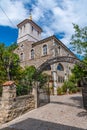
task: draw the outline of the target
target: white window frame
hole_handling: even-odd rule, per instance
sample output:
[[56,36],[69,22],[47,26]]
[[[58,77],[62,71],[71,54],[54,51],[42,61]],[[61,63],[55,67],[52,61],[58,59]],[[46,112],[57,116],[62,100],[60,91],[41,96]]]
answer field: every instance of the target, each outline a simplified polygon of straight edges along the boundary
[[57,50],[58,50],[58,55],[60,55],[60,51],[61,47],[59,46]]
[[[35,57],[35,50],[33,49],[31,49],[31,59],[34,59]],[[32,53],[33,50],[33,55]]]
[[24,61],[24,53],[21,53],[20,56],[20,60],[23,61]]
[[[48,53],[48,47],[45,43],[42,48],[42,52],[43,56],[47,55]],[[44,50],[44,45],[46,48]]]

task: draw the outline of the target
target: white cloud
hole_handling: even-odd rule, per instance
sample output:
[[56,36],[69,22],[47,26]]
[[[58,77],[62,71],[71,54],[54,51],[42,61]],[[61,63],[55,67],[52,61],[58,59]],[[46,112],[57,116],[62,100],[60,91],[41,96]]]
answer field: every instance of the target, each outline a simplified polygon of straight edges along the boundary
[[[1,6],[0,11],[0,25],[7,26],[16,27],[17,23],[22,20],[26,18],[27,16],[27,11],[24,6],[24,2],[27,2],[25,1],[22,2],[21,0],[17,1],[19,0],[12,1],[14,0],[1,0],[0,3],[0,8]],[[10,18],[10,22],[9,20]]]
[[[83,0],[83,3],[82,0],[78,0],[78,3],[77,0],[72,0],[74,1],[68,0],[53,0],[55,1],[51,0],[38,0],[38,2],[34,8],[33,11],[36,18],[39,18],[34,20],[39,21],[45,21],[45,26],[43,26],[43,28],[45,32],[43,35],[44,36],[49,36],[50,34],[54,34],[58,32],[58,33],[60,32],[64,32],[65,34],[64,38],[60,40],[66,44],[68,44],[70,40],[71,36],[74,32],[72,23],[75,23],[81,26],[86,26],[87,12],[86,7],[87,9],[86,4],[87,6],[87,0]],[[52,13],[52,15],[50,15],[50,20],[46,15],[47,11],[51,11]],[[36,7],[39,11],[40,8],[41,12],[40,10],[41,13],[39,13],[40,15],[38,16],[38,13],[35,14]]]
[[[67,0],[1,0],[0,3],[0,5],[9,17],[14,24],[16,25],[24,19],[28,18],[28,14],[29,10],[30,9],[26,8],[25,4],[30,4],[30,7],[31,5],[33,10],[32,12],[33,16],[33,20],[37,22],[42,27],[44,31],[42,35],[44,37],[45,37],[62,32],[66,33],[65,34],[65,36],[60,40],[66,44],[68,44],[71,36],[74,32],[72,24],[73,23],[80,25],[82,27],[87,25],[87,5],[87,0]],[[12,24],[9,21],[5,15],[0,8],[0,25],[7,26],[11,26],[12,28]]]

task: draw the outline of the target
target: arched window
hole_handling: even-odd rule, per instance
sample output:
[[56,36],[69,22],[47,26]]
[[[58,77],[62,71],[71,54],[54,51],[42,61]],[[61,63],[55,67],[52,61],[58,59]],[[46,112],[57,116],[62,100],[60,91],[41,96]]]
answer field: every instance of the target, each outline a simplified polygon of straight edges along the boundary
[[31,53],[31,59],[34,59],[34,50],[32,48]]
[[24,33],[26,31],[25,27],[26,27],[24,24]]
[[34,28],[32,25],[32,30],[33,32]]
[[62,64],[60,62],[57,67],[57,70],[62,71],[64,71],[64,68]]
[[45,68],[44,70],[47,71],[51,70],[51,66],[48,64]]
[[60,55],[60,45],[58,48],[58,55]]
[[64,77],[62,76],[58,76],[58,82],[60,83],[64,83]]
[[43,45],[43,55],[47,55],[47,45]]
[[23,27],[19,28],[19,34],[21,37],[22,33],[22,28]]
[[20,55],[20,60],[23,61],[24,59],[24,54],[22,52]]

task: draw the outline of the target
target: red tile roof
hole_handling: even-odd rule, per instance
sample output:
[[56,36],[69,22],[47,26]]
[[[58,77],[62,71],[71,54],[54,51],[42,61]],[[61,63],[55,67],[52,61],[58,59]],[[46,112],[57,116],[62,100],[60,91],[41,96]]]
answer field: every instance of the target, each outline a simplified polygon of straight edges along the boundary
[[10,86],[15,83],[14,82],[14,81],[7,81],[2,85],[5,86]]

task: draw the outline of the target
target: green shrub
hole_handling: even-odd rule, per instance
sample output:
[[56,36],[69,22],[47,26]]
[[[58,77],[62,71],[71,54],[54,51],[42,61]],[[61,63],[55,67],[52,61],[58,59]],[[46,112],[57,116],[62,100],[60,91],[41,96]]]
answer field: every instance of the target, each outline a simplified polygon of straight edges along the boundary
[[70,74],[69,81],[70,81],[74,83],[76,83],[76,79],[74,74],[72,74],[71,76]]
[[17,85],[17,90],[16,88],[17,92],[16,90],[17,96],[26,95],[30,93],[31,89],[31,87],[29,86]]
[[69,94],[72,94],[72,91],[69,91]]
[[81,88],[77,87],[77,92],[80,92],[81,90]]
[[70,90],[75,87],[75,84],[73,82],[69,81],[67,83],[67,88]]
[[72,90],[72,93],[76,93],[77,92],[77,88],[72,88],[71,92]]
[[62,87],[62,91],[66,93],[67,91],[67,85],[65,81]]
[[62,90],[65,94],[67,91],[67,89],[70,94],[73,93],[77,93],[75,92],[79,91],[78,87],[76,87],[74,82],[70,81],[65,81],[62,87]]
[[62,91],[65,93],[67,92],[67,88],[70,92],[74,87],[75,89],[75,84],[73,82],[69,81],[65,81],[62,87]]
[[62,87],[58,87],[57,90],[57,94],[59,95],[63,95],[64,93]]
[[78,90],[77,86],[74,85],[76,84],[70,81],[68,81],[67,84],[67,88],[69,89],[69,93],[76,93]]
[[0,96],[2,96],[2,87],[0,85]]
[[50,86],[49,89],[50,94],[54,95],[54,87],[52,86]]
[[75,93],[80,91],[80,90],[77,86],[75,76],[73,75],[72,74],[69,78],[69,80],[64,82],[64,83],[61,88],[60,86],[57,90],[57,93],[60,95],[67,93],[71,93],[69,94]]

